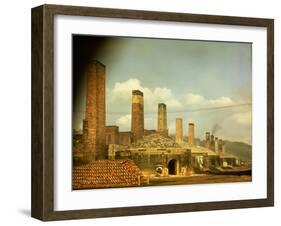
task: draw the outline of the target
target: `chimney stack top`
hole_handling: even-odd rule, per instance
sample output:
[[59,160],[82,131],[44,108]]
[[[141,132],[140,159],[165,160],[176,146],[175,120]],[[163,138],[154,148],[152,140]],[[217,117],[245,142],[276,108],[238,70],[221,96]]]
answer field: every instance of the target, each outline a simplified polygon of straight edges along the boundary
[[143,96],[143,92],[142,92],[139,90],[132,90],[132,94],[135,95]]

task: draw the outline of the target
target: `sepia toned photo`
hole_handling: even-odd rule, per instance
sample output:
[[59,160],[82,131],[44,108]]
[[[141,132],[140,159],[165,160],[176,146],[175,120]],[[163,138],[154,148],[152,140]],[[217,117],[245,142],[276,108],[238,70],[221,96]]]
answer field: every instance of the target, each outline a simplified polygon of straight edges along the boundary
[[240,182],[252,182],[252,44],[248,43],[146,38],[73,35],[72,40],[72,162],[72,186],[74,190],[85,189],[135,187]]

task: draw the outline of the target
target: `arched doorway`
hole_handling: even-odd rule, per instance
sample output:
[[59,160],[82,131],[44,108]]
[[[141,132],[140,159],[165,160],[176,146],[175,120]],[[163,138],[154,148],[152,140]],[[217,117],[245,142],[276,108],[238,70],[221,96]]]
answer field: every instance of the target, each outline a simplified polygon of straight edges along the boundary
[[171,159],[168,163],[168,169],[169,175],[177,175],[177,160],[175,159]]

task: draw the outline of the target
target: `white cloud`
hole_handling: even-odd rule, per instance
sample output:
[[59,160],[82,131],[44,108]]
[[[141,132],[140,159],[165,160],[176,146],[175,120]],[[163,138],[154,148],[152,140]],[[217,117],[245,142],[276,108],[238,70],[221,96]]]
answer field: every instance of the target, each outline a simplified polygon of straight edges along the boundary
[[217,105],[230,105],[234,103],[231,99],[232,98],[226,97],[220,97],[216,99],[213,99],[207,100],[210,104]]
[[131,114],[127,114],[127,115],[122,116],[116,120],[116,125],[120,127],[118,128],[121,130],[130,130],[131,126]]
[[155,89],[152,93],[156,96],[154,97],[158,97],[160,99],[164,99],[162,100],[169,99],[172,95],[171,90],[167,88],[155,88]]
[[203,96],[196,94],[195,94],[190,93],[186,95],[185,100],[185,101],[187,105],[191,105],[200,104],[206,101],[206,100]]
[[176,99],[170,98],[172,99],[168,99],[166,102],[164,101],[167,105],[168,108],[171,109],[181,109],[183,106],[181,102]]
[[145,111],[149,112],[153,112],[157,110],[157,105],[162,102],[166,104],[168,109],[179,109],[183,107],[182,103],[174,97],[171,90],[165,87],[159,87],[152,89],[142,86],[141,82],[137,79],[129,79],[129,80],[122,82],[116,82],[110,94],[111,100],[113,103],[126,104],[130,104],[131,99],[132,91],[136,89],[141,90],[144,94]]
[[[112,122],[119,126],[120,131],[129,131],[131,128],[131,102],[132,90],[137,89],[141,90],[144,94],[144,119],[145,129],[157,129],[157,105],[162,102],[167,104],[169,134],[175,134],[175,121],[176,117],[182,117],[184,121],[184,135],[187,131],[186,127],[188,122],[194,122],[196,125],[196,136],[202,138],[207,130],[211,128],[213,124],[219,121],[221,128],[218,135],[231,140],[249,141],[251,137],[251,131],[249,126],[251,125],[251,112],[238,112],[242,109],[232,110],[228,113],[224,111],[211,114],[205,115],[197,112],[185,114],[180,112],[186,109],[201,108],[209,108],[223,106],[235,105],[237,103],[230,98],[231,97],[223,96],[213,99],[209,99],[204,96],[199,94],[189,93],[182,99],[176,99],[171,89],[164,87],[159,87],[152,89],[143,86],[139,79],[128,79],[130,80],[116,83],[113,88],[109,92],[108,98],[109,102],[108,106],[109,110],[120,112],[120,114],[117,119],[113,116],[114,120]],[[242,133],[237,134],[238,129]],[[110,109],[111,105],[115,108]]]
[[[130,130],[131,128],[131,114],[127,114],[118,118],[115,123],[116,123],[117,126],[119,126],[120,131]],[[144,119],[144,123],[145,129],[156,129],[157,127],[156,122],[156,118],[150,117],[145,117]]]
[[126,101],[130,99],[132,90],[135,89],[141,89],[140,82],[139,80],[135,79],[130,79],[125,82],[121,83],[119,82],[115,83],[115,84],[110,96],[111,96],[114,101]]
[[188,93],[185,97],[185,104],[188,105],[195,105],[212,107],[221,106],[232,105],[234,104],[233,100],[229,97],[222,96],[215,99],[207,99],[207,98],[203,96],[198,94]]

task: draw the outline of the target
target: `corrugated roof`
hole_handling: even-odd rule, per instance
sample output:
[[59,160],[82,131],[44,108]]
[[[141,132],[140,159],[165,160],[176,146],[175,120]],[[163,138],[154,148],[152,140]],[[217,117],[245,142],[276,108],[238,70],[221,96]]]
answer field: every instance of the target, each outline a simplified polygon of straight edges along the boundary
[[142,174],[141,170],[137,166],[132,160],[98,160],[86,165],[81,166],[73,168],[73,172],[72,177],[73,178],[72,183],[73,189],[82,189],[101,188],[116,187],[120,187],[137,186],[139,182],[139,178]]

